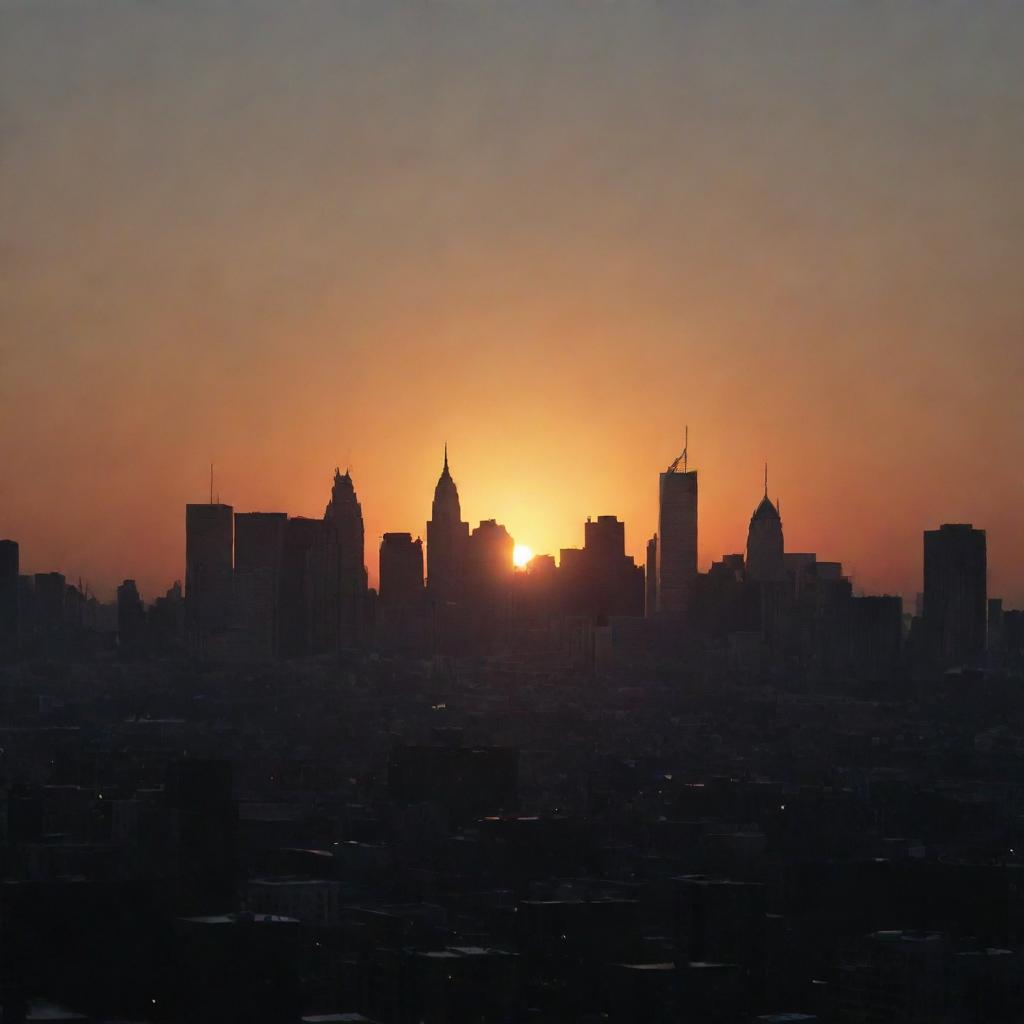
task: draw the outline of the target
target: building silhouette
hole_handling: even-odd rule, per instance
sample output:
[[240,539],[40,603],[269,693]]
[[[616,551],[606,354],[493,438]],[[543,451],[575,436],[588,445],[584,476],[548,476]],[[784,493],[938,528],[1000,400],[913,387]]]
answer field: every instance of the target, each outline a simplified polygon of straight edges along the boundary
[[657,575],[657,535],[653,535],[648,541],[646,546],[645,569],[645,613],[649,618],[656,613]]
[[514,541],[504,526],[491,519],[482,521],[471,533],[467,547],[466,568],[466,583],[469,594],[474,598],[492,598],[506,590],[512,578]]
[[768,497],[766,467],[764,496],[752,515],[748,531],[746,565],[747,578],[754,582],[783,582],[786,578],[783,529],[779,510]]
[[0,653],[13,648],[17,644],[19,628],[19,546],[14,540],[0,540]]
[[287,516],[284,512],[235,513],[235,580],[234,597],[236,626],[242,631],[246,650],[271,656],[279,653],[282,575]]
[[336,573],[331,571],[336,562],[336,535],[323,520],[294,516],[286,521],[282,558],[280,603],[280,649],[282,656],[299,657],[329,653],[336,649],[340,616],[337,598]]
[[421,538],[413,540],[410,533],[392,532],[383,534],[379,558],[379,601],[383,607],[413,607],[419,604],[423,595],[423,547]]
[[233,586],[233,509],[229,504],[186,504],[186,563],[185,590],[187,631],[190,648],[197,653],[208,653],[211,646],[219,642],[228,626]]
[[458,600],[462,595],[469,538],[469,524],[461,520],[461,511],[458,490],[449,469],[446,445],[443,468],[435,488],[430,520],[427,524],[427,585],[430,596],[437,604]]
[[610,616],[643,616],[645,602],[644,573],[625,552],[625,525],[614,516],[604,515],[586,521],[584,528],[585,541],[583,549],[561,549],[559,573],[562,578],[563,610],[566,614],[585,616],[603,625]]
[[697,580],[698,487],[697,471],[686,471],[684,451],[684,469],[678,470],[678,459],[659,478],[659,513],[656,556],[657,564],[656,589],[656,607],[659,614],[671,616],[685,622],[692,614]]
[[331,599],[337,603],[337,629],[336,646],[343,649],[357,647],[362,643],[364,637],[368,583],[364,551],[364,528],[361,509],[350,473],[342,474],[336,467],[330,500],[325,509],[324,519],[332,535],[333,548],[332,561],[328,568]]
[[147,644],[146,611],[135,581],[127,578],[117,587],[117,608],[118,650],[121,657],[135,657],[145,652]]
[[987,581],[986,533],[967,524],[944,524],[939,529],[924,532],[924,573],[923,622],[928,652],[932,663],[939,668],[981,664],[986,648]]

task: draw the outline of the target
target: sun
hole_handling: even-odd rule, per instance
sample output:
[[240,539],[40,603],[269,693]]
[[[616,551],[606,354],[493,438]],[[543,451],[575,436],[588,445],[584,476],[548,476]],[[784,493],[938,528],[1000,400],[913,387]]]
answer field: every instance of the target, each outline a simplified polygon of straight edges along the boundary
[[515,544],[513,551],[513,563],[518,568],[522,568],[526,566],[533,557],[533,550],[528,546],[520,544]]

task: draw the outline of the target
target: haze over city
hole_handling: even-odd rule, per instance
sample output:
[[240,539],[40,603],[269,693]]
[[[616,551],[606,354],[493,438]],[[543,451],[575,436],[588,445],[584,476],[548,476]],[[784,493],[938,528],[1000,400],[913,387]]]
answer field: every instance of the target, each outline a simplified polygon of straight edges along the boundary
[[495,517],[536,553],[578,544],[586,515],[615,514],[626,523],[627,550],[640,561],[657,519],[656,475],[677,455],[689,422],[691,465],[701,471],[700,567],[742,546],[767,459],[790,547],[841,559],[859,589],[911,595],[920,588],[922,529],[965,521],[988,531],[990,592],[1024,600],[1022,326],[1024,8],[1008,4],[900,3],[879,8],[852,4],[261,3],[3,5],[0,38],[1,221],[0,534],[20,539],[24,572],[56,568],[108,597],[126,575],[153,597],[183,574],[183,503],[206,500],[211,460],[220,497],[236,508],[321,516],[335,465],[351,468],[366,519],[367,566],[385,529],[422,534],[446,439],[468,522]]

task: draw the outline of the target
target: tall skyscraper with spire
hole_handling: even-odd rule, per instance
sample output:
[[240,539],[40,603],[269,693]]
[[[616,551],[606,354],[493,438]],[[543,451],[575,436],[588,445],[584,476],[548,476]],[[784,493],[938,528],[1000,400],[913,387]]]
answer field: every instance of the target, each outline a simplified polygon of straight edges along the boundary
[[782,521],[778,508],[768,496],[766,465],[764,496],[751,517],[748,532],[746,563],[746,574],[748,579],[755,582],[783,582],[786,577]]
[[427,588],[430,596],[441,603],[456,600],[462,595],[469,535],[469,523],[461,521],[461,509],[458,491],[449,469],[447,446],[445,444],[443,468],[435,488],[430,520],[427,524]]

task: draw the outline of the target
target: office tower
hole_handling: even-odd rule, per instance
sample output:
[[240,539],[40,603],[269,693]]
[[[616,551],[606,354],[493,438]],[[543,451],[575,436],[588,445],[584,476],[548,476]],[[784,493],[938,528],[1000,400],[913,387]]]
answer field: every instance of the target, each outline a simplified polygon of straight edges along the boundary
[[185,597],[189,647],[200,653],[205,652],[213,639],[225,631],[229,620],[232,592],[233,548],[233,509],[228,504],[186,504],[186,564]]
[[467,585],[471,593],[476,596],[492,595],[507,586],[512,578],[514,541],[504,526],[492,519],[482,521],[470,536],[467,549],[466,570]]
[[588,616],[596,621],[605,620],[610,616],[642,616],[644,612],[644,573],[625,552],[624,524],[614,516],[603,515],[586,521],[584,529],[585,540],[584,549],[562,549],[559,572],[561,577],[564,611],[571,615]]
[[324,518],[334,536],[334,547],[330,586],[337,596],[333,599],[337,606],[337,648],[351,648],[357,646],[362,642],[365,623],[368,582],[364,554],[364,528],[360,504],[357,498],[352,479],[348,470],[343,476],[336,467],[331,498],[325,509]]
[[443,468],[435,488],[430,520],[427,524],[427,588],[431,597],[442,603],[460,599],[464,578],[469,535],[469,524],[462,521],[458,490],[449,470],[447,449],[445,445]]
[[659,613],[686,621],[692,612],[697,575],[698,480],[696,471],[686,471],[684,451],[682,472],[678,468],[678,460],[659,476],[659,519],[657,554],[656,606]]
[[235,513],[235,607],[238,627],[244,635],[246,648],[254,655],[273,656],[279,651],[280,615],[280,597],[282,578],[282,565],[287,514],[282,512]]
[[903,614],[902,598],[895,596],[850,597],[848,605],[850,666],[857,677],[883,683],[894,678],[899,669],[902,648]]
[[924,585],[923,618],[928,647],[933,664],[940,668],[981,663],[986,647],[987,585],[986,533],[967,524],[944,524],[939,529],[924,532]]
[[1004,616],[1003,598],[989,598],[988,603],[987,626],[987,649],[994,659],[998,659],[1003,650]]
[[296,517],[287,520],[284,532],[281,575],[279,636],[279,651],[284,656],[297,657],[326,653],[337,650],[340,616],[337,571],[337,534],[325,520]]
[[123,657],[136,657],[146,650],[146,615],[144,606],[135,581],[127,578],[117,589],[118,652]]
[[778,510],[768,497],[766,467],[764,496],[751,517],[748,531],[746,569],[747,578],[754,582],[774,583],[784,581],[786,577],[782,521]]
[[0,652],[13,648],[18,640],[19,610],[19,546],[14,540],[0,540]]
[[645,567],[645,615],[649,617],[653,616],[656,610],[657,550],[657,536],[656,534],[647,541]]
[[382,605],[390,607],[415,607],[423,596],[423,546],[420,537],[413,541],[410,533],[384,533],[380,547],[379,576],[379,597]]
[[285,512],[251,512],[247,513],[236,513],[234,518],[235,538],[235,572],[246,572],[266,570],[279,576],[283,549],[285,525],[288,518]]
[[63,630],[65,623],[67,592],[66,580],[63,574],[56,572],[33,574],[33,616],[35,628],[38,634],[52,638]]

